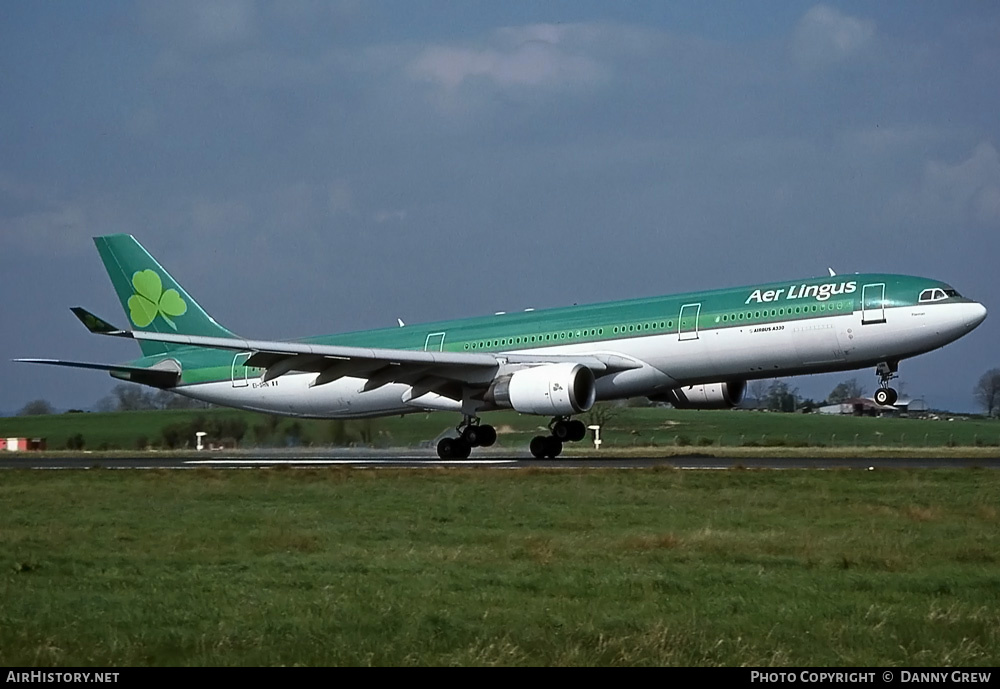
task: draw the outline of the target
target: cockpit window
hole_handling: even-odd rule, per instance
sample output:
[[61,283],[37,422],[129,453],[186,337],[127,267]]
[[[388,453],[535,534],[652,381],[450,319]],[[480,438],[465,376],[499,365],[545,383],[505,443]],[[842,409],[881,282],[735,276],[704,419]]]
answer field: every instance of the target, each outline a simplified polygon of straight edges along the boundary
[[919,303],[934,302],[943,300],[951,296],[957,296],[957,292],[950,290],[946,291],[939,288],[925,289],[919,294]]
[[956,290],[952,289],[946,289],[944,291],[947,297],[959,297],[961,296]]

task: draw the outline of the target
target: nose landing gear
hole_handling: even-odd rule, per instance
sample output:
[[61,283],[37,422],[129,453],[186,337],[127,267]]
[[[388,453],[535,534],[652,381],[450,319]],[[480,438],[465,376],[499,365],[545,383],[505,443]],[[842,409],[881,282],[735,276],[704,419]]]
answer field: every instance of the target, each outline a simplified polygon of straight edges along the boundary
[[898,362],[882,362],[877,365],[876,372],[880,382],[880,386],[874,395],[874,401],[880,405],[894,405],[898,398],[898,392],[889,386],[890,381],[894,378],[898,377]]

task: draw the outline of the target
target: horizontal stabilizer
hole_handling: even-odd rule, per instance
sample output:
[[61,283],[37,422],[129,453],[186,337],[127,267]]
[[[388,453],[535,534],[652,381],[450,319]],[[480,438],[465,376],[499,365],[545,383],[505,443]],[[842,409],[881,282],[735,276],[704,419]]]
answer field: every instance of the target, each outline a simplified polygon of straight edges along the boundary
[[122,331],[114,326],[86,310],[81,307],[72,307],[71,310],[74,314],[84,325],[91,333],[104,334],[121,333]]
[[14,359],[13,362],[42,364],[107,371],[114,377],[159,388],[167,388],[174,387],[180,382],[180,373],[177,369],[159,368],[148,368],[111,364],[92,363],[49,359]]

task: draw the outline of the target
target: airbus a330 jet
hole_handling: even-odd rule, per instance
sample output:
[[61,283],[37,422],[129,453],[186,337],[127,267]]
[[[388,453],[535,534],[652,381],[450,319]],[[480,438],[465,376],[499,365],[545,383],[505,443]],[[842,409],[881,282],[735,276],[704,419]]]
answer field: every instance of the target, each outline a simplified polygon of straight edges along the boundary
[[92,333],[137,340],[143,357],[125,364],[102,364],[50,359],[18,359],[25,362],[105,370],[116,378],[159,388],[215,404],[274,414],[315,418],[361,418],[438,410],[462,414],[454,436],[440,440],[437,450],[442,459],[466,459],[473,448],[495,443],[496,429],[481,421],[480,414],[505,408],[550,418],[548,435],[537,435],[529,445],[534,457],[557,457],[566,443],[584,439],[586,427],[572,416],[586,412],[597,402],[642,396],[683,408],[731,408],[740,402],[748,380],[874,367],[880,383],[874,400],[891,406],[898,395],[890,386],[901,360],[937,349],[967,334],[985,320],[987,309],[939,280],[888,274],[833,275],[812,279],[446,321],[285,341],[250,340],[237,336],[214,320],[131,235],[95,237],[95,242],[131,326],[123,330],[79,307],[72,310]]

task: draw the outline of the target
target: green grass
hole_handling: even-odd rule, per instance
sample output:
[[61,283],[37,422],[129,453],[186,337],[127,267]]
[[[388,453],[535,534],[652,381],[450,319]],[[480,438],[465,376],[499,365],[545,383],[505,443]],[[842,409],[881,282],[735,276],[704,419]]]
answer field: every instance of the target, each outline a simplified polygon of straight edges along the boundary
[[[603,450],[637,448],[786,448],[924,448],[969,447],[992,448],[1000,453],[1000,421],[949,417],[925,420],[726,411],[688,411],[657,408],[616,408],[614,418],[602,428]],[[205,411],[160,411],[107,414],[67,414],[48,416],[0,418],[0,436],[46,437],[50,450],[66,449],[68,439],[79,433],[89,450],[134,450],[139,445],[163,446],[163,429],[173,425],[190,426],[200,420],[242,419],[248,429],[239,446],[283,446],[289,443],[318,446],[361,444],[379,447],[417,447],[458,424],[458,414],[427,413],[360,421],[325,421],[284,419],[240,411],[217,409]],[[523,451],[534,434],[547,433],[545,418],[498,411],[483,417],[499,429],[498,446]],[[579,452],[590,441],[566,449]],[[193,433],[182,436],[193,441]]]
[[418,471],[304,470],[145,472],[2,472],[0,481],[0,665],[853,665],[996,665],[1000,660],[1000,473],[980,470],[890,471],[593,471],[585,472],[433,470]]
[[610,442],[619,447],[634,445],[673,445],[729,447],[934,447],[1000,447],[1000,424],[996,420],[976,419],[948,416],[937,419],[881,418],[810,414],[790,414],[740,411],[692,411],[646,408],[627,410],[628,414],[614,420],[606,436]]

